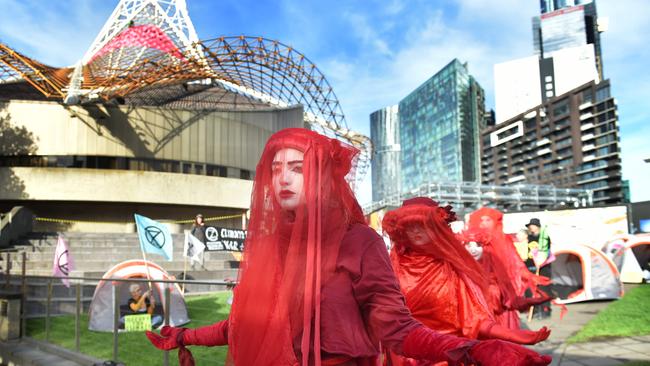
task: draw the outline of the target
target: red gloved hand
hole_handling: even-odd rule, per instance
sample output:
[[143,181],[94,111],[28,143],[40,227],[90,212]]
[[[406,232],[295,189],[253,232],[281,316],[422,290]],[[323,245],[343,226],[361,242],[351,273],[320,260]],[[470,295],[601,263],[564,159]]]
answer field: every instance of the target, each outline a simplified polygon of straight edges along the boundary
[[147,330],[146,335],[154,346],[162,350],[171,350],[179,347],[179,364],[182,366],[194,366],[194,360],[190,351],[185,348],[186,345],[196,345],[211,346],[226,345],[228,342],[228,320],[224,320],[208,326],[192,329],[165,326],[161,329],[160,336]]
[[163,350],[172,350],[184,345],[182,338],[184,332],[187,331],[187,328],[182,328],[167,326],[163,326],[159,335],[150,331],[146,331],[146,335],[152,344],[157,348]]
[[469,365],[474,363],[469,354],[470,349],[477,341],[467,339],[450,335],[444,335],[422,326],[412,330],[405,338],[402,345],[402,355],[411,358],[436,362],[448,361],[449,366],[462,365],[460,364]]
[[487,340],[482,341],[471,348],[469,352],[472,357],[478,365],[485,366],[544,366],[549,364],[553,359],[547,355],[541,355],[520,345],[500,340]]
[[179,347],[178,355],[179,361],[179,365],[184,366],[194,366],[195,362],[190,351],[185,348],[184,337],[184,333],[189,330],[186,328],[181,328],[165,326],[161,329],[160,336],[150,331],[146,331],[146,336],[154,346],[162,350],[171,350]]
[[526,311],[532,306],[540,304],[551,300],[550,296],[544,293],[542,296],[536,297],[531,298],[517,297],[513,303],[511,308],[521,311]]
[[537,331],[523,330],[519,330],[513,334],[513,342],[517,343],[522,344],[532,345],[538,343],[547,339],[550,335],[550,331],[547,327],[543,327]]
[[511,329],[498,324],[485,322],[481,326],[479,332],[480,339],[498,339],[513,342],[519,344],[527,344],[531,345],[542,341],[548,338],[550,334],[550,330],[545,327],[541,328],[539,331],[535,331],[516,329]]

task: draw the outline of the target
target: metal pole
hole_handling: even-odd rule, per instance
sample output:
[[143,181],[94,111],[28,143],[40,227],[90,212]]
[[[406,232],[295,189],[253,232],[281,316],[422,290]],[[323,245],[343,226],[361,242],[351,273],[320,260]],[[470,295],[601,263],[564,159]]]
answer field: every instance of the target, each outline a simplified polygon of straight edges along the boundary
[[[173,285],[167,284],[165,286],[164,297],[165,295],[164,304],[165,305],[163,310],[164,314],[164,324],[166,325],[170,325],[170,302],[171,304],[170,297],[171,299],[170,292],[170,286],[174,286]],[[165,366],[169,366],[169,351],[165,351],[164,353],[163,364]]]
[[27,294],[26,283],[26,252],[22,251],[22,267],[21,272],[22,276],[21,285],[21,313],[20,317],[21,321],[21,328],[20,333],[21,337],[26,336],[26,317],[25,319],[26,309]]
[[52,284],[52,280],[51,278],[48,282],[47,300],[46,305],[46,334],[45,338],[46,342],[49,342],[50,328],[50,316],[51,308],[52,288],[53,288]]
[[9,252],[7,252],[6,261],[6,280],[5,287],[9,287],[10,283],[10,278],[11,260],[11,253]]
[[77,281],[76,288],[76,300],[75,323],[75,351],[78,352],[80,351],[80,324],[81,302],[81,283]]
[[113,361],[118,362],[118,329],[120,310],[119,311],[120,306],[119,299],[119,293],[116,288],[116,282],[112,282],[112,289],[114,302],[113,307],[114,305],[114,311],[113,334]]

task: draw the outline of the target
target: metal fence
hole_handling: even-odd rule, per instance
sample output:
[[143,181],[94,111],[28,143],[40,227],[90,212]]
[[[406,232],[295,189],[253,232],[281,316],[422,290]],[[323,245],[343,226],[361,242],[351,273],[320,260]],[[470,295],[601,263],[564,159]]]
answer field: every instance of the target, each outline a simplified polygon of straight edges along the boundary
[[[119,345],[120,307],[124,298],[120,298],[120,291],[116,288],[123,283],[137,283],[148,282],[165,284],[163,298],[164,307],[163,316],[163,325],[170,325],[171,288],[176,284],[195,285],[206,285],[210,288],[215,287],[223,289],[234,285],[234,282],[220,281],[180,280],[150,280],[146,278],[107,278],[85,277],[66,277],[71,282],[70,289],[74,288],[74,306],[71,314],[69,306],[61,312],[60,299],[55,299],[53,294],[55,286],[59,286],[62,277],[44,276],[31,276],[25,274],[25,254],[23,251],[23,264],[22,273],[11,275],[10,270],[3,270],[4,281],[4,293],[10,292],[19,293],[21,297],[20,320],[20,337],[27,337],[27,322],[29,318],[45,318],[45,342],[51,343],[52,318],[56,316],[74,314],[74,351],[80,353],[81,325],[81,317],[84,312],[84,287],[96,286],[101,282],[111,283],[112,287],[114,313],[112,335],[112,360],[117,363],[120,359],[119,354]],[[40,302],[44,300],[44,313],[31,314],[27,313],[28,303]],[[46,288],[46,297],[38,296],[39,291],[34,289],[45,284]],[[169,351],[163,351],[163,365],[169,365]],[[59,301],[58,311],[54,311],[54,303]],[[30,293],[36,294],[30,297]]]

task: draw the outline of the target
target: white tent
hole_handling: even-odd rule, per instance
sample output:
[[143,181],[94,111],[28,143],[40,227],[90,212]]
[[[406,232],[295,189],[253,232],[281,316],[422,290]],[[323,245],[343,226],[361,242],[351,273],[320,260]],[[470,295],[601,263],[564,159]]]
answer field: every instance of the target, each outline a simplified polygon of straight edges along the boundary
[[644,271],[650,271],[650,234],[639,234],[637,235],[628,235],[611,240],[603,246],[603,251],[612,259],[620,273],[622,282],[629,283],[639,283],[643,282],[644,277]]
[[619,273],[615,265],[605,254],[598,250],[585,245],[557,245],[553,244],[552,251],[556,258],[552,263],[552,273],[553,289],[559,296],[556,302],[564,304],[593,300],[616,299],[623,295],[623,289]]
[[[114,297],[113,285],[117,286],[115,293],[119,296],[121,315],[124,315],[127,302],[130,297],[129,286],[135,282],[107,281],[100,281],[95,290],[89,311],[89,329],[99,331],[112,331],[114,319]],[[156,309],[162,316],[164,311],[169,311],[171,326],[179,326],[190,322],[183,296],[177,284],[153,282],[152,287],[154,296],[158,305]],[[105,273],[102,278],[137,278],[142,279],[141,286],[147,287],[147,272],[152,280],[171,280],[172,278],[167,272],[155,263],[148,261],[145,267],[145,260],[129,260],[116,265]],[[166,286],[170,289],[170,309],[165,309],[163,299]]]

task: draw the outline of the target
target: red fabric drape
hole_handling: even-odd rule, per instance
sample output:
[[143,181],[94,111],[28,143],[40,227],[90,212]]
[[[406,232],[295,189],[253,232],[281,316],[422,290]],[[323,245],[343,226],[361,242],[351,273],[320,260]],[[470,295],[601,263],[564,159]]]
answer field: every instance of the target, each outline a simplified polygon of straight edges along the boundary
[[[251,216],[239,277],[239,284],[235,290],[232,310],[230,315],[228,364],[237,366],[260,365],[320,365],[320,321],[321,285],[333,274],[342,238],[351,224],[364,222],[363,214],[346,179],[358,150],[352,147],[305,129],[285,129],[273,135],[268,141],[256,170],[252,196]],[[304,153],[302,172],[304,181],[305,203],[292,212],[282,211],[274,197],[271,164],[276,153],[284,148],[293,148]]]

